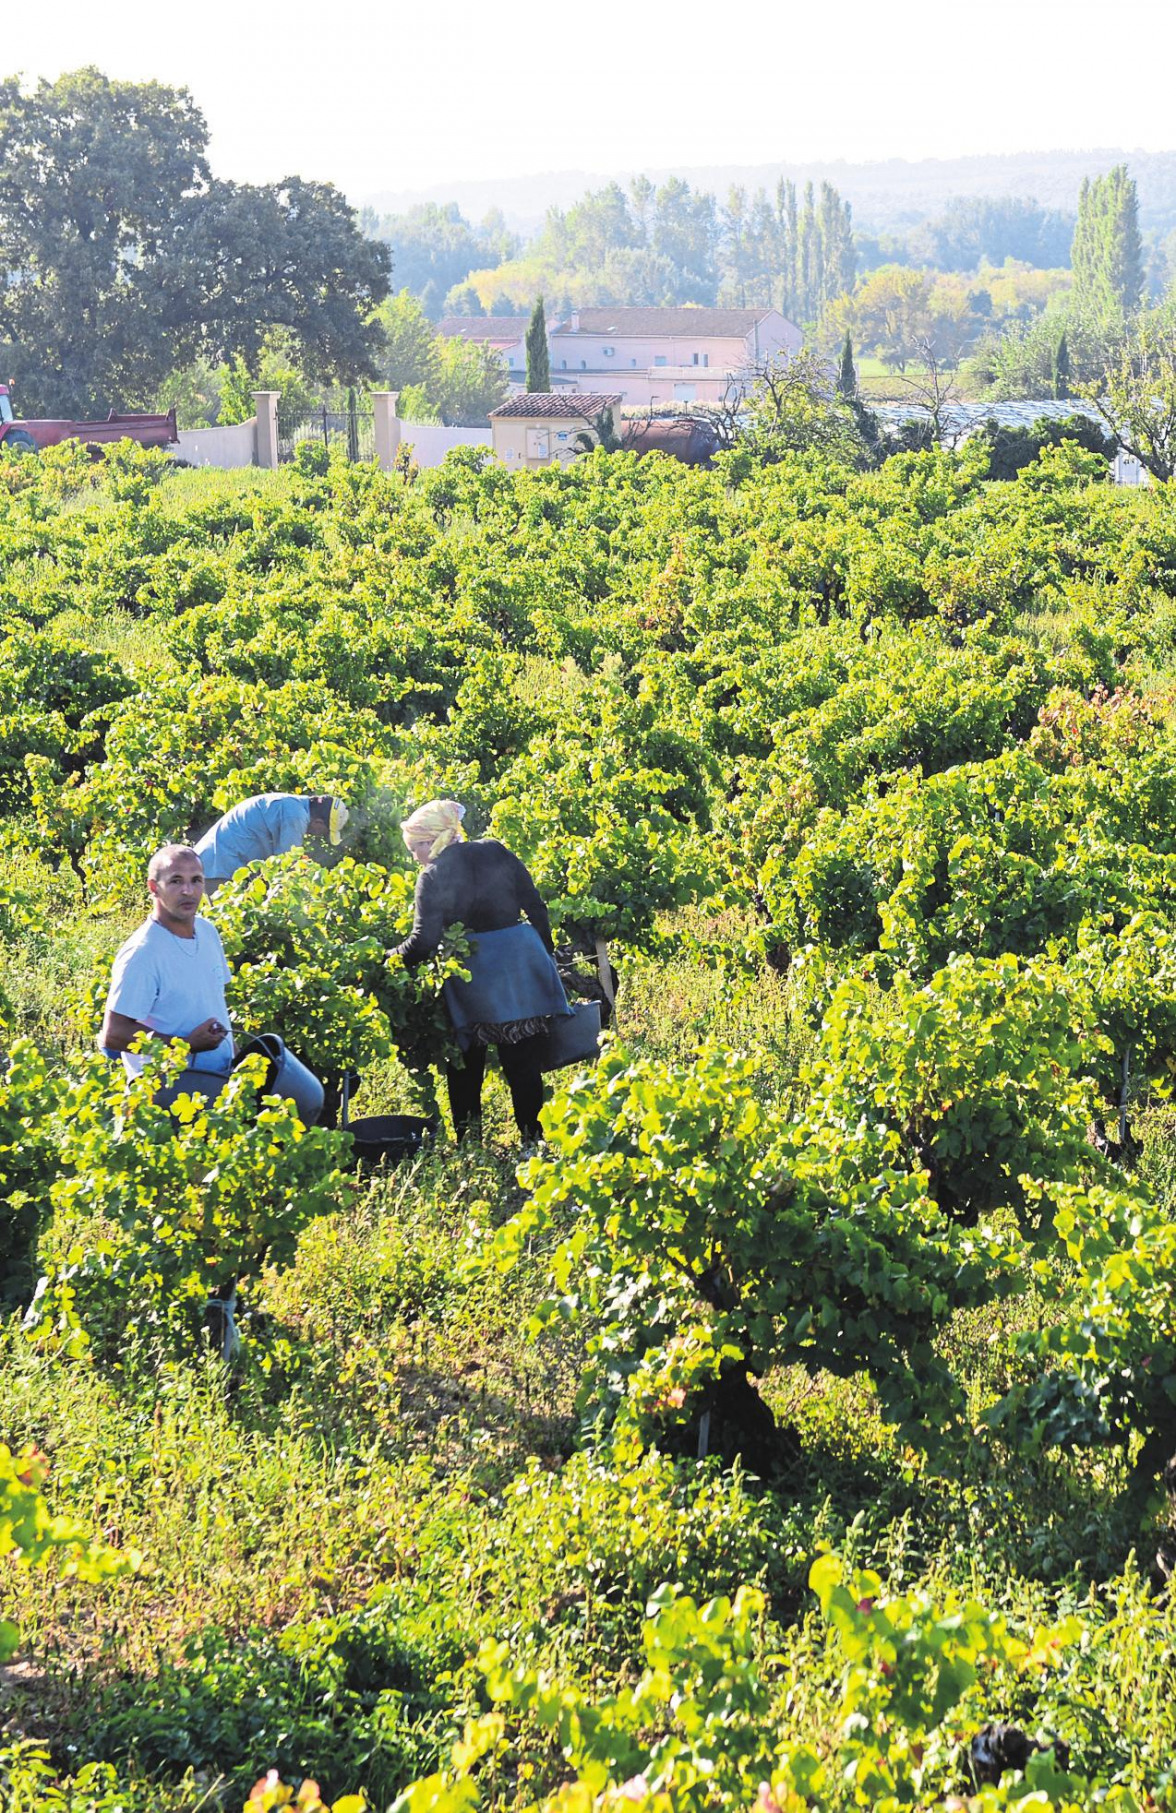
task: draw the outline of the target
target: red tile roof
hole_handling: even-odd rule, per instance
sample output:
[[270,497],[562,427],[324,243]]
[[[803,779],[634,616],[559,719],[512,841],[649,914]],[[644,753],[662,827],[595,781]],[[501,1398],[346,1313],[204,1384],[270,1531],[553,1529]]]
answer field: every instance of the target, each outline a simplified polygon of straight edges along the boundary
[[[729,309],[694,307],[593,307],[578,310],[579,333],[642,337],[666,336],[685,337],[745,337],[772,311],[768,308],[746,309]],[[575,331],[568,317],[550,328],[551,337],[573,336]]]
[[490,412],[491,418],[576,419],[586,421],[608,409],[617,409],[624,399],[618,394],[581,393],[575,392],[532,392],[513,397]]
[[460,316],[443,318],[437,325],[436,333],[449,337],[457,337],[472,341],[490,342],[497,345],[510,345],[523,340],[528,325],[526,316]]

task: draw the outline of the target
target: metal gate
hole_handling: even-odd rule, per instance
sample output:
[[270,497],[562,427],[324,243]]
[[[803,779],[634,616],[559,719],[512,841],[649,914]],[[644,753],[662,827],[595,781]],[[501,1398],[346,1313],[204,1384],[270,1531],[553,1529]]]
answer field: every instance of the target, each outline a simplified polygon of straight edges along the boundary
[[310,408],[284,409],[279,401],[277,416],[279,462],[286,462],[293,458],[296,447],[304,441],[314,441],[340,453],[351,461],[374,460],[376,456],[373,411],[359,407],[354,389],[347,391],[346,401],[341,408],[319,403]]

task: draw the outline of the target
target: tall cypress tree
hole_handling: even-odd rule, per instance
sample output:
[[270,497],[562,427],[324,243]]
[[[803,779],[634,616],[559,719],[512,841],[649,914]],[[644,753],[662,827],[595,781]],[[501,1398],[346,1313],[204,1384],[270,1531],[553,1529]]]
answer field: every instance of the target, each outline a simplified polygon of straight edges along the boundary
[[1051,362],[1052,368],[1052,394],[1055,399],[1067,398],[1070,393],[1070,384],[1071,362],[1066,332],[1064,326],[1054,348]]
[[528,393],[550,391],[550,377],[549,354],[543,297],[539,296],[531,316],[525,339],[526,361],[526,388]]

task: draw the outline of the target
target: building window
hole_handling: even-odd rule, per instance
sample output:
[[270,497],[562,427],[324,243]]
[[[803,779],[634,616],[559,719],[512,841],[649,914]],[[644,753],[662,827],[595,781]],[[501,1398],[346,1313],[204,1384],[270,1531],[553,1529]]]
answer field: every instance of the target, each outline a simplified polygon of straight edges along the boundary
[[566,359],[561,361],[561,369],[567,370],[567,363]]
[[692,364],[696,366],[700,363],[700,356],[696,351],[692,357]]
[[704,353],[701,360],[703,367],[709,367],[709,355]]
[[637,363],[636,359],[631,359],[630,364],[631,368],[636,368]]
[[610,346],[603,346],[602,351],[603,355],[609,357],[614,356],[615,349]]
[[668,360],[666,356],[655,356],[654,362],[655,367],[663,367],[668,364]]
[[580,360],[580,368],[582,371],[587,369],[586,362],[585,360]]

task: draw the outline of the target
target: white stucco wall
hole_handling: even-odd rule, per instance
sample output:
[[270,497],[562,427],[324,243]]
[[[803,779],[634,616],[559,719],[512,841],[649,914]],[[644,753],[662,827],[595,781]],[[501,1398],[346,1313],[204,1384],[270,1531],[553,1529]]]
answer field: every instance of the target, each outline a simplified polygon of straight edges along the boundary
[[209,466],[232,469],[256,464],[256,417],[242,423],[191,430],[180,430],[174,456],[194,466]]
[[491,428],[451,427],[429,423],[416,423],[405,420],[400,422],[400,445],[410,447],[411,456],[419,467],[430,467],[440,465],[449,451],[458,446],[492,446]]

